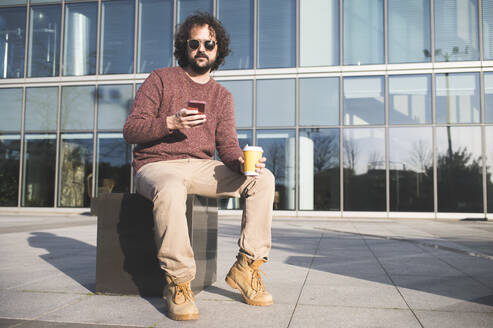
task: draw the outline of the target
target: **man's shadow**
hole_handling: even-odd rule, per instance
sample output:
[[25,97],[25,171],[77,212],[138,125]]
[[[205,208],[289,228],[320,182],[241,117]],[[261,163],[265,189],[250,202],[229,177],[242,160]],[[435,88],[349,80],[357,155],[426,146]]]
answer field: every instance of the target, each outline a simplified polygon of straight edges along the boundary
[[92,292],[95,292],[95,281],[96,247],[72,238],[58,236],[55,234],[47,232],[31,232],[28,242],[31,247],[45,249],[47,254],[40,255],[41,258],[71,278],[85,288]]

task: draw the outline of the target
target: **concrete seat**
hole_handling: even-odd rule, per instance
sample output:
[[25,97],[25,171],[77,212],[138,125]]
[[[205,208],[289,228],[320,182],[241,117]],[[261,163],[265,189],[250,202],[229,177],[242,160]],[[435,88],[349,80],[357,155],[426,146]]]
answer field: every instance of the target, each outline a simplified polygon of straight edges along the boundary
[[[154,224],[152,211],[154,203],[137,194],[105,193],[94,199],[91,208],[98,216],[97,233],[96,292],[114,294],[135,294],[143,296],[162,296],[165,285],[165,276],[159,265],[156,257],[157,249],[155,244],[153,228]],[[193,195],[189,195],[187,199],[187,219],[190,239],[195,256],[197,268],[196,278],[192,282],[192,289],[196,294],[216,281],[217,257],[217,200]]]

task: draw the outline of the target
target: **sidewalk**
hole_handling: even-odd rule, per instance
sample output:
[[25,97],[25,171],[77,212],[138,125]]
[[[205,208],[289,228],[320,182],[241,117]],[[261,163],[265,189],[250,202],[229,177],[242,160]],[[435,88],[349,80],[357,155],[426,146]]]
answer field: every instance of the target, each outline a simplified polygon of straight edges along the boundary
[[274,296],[275,304],[270,307],[252,307],[243,303],[239,294],[224,283],[225,274],[235,259],[240,222],[237,218],[221,218],[219,227],[218,282],[196,296],[196,301],[200,311],[200,319],[195,322],[174,322],[164,315],[164,301],[158,298],[95,295],[96,217],[72,215],[67,216],[0,215],[0,327],[91,327],[267,327],[465,327],[493,327],[493,222],[368,219],[273,219],[273,246],[269,263],[263,266],[265,284]]

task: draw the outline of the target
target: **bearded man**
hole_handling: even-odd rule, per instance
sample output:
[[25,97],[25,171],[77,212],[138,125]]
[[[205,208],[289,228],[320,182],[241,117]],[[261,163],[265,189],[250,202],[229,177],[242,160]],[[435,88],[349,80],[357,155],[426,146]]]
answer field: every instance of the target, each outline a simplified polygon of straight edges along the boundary
[[[224,197],[241,197],[245,199],[245,207],[243,212],[240,237],[238,241],[239,251],[235,262],[226,277],[226,281],[231,287],[239,290],[245,302],[251,305],[264,306],[273,304],[273,298],[265,289],[258,267],[267,261],[271,245],[271,224],[275,182],[272,173],[265,168],[265,157],[256,164],[257,176],[245,176],[243,170],[244,158],[237,139],[232,95],[209,75],[220,66],[229,52],[229,37],[220,22],[207,13],[200,13],[187,18],[176,33],[174,54],[180,67],[163,68],[153,71],[138,90],[131,112],[124,126],[124,137],[127,143],[135,144],[133,165],[137,192],[153,202],[154,227],[160,265],[166,274],[167,285],[165,295],[168,307],[168,316],[175,320],[196,320],[200,316],[189,283],[194,279],[196,267],[188,232],[186,216],[186,200],[188,194],[219,198]],[[221,161],[212,160],[216,148]],[[193,103],[198,104],[196,109],[190,108]]]

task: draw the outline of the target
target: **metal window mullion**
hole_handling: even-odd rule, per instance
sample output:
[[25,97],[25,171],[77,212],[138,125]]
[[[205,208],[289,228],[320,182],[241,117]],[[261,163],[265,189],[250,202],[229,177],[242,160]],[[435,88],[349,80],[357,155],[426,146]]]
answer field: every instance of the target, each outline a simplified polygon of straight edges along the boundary
[[437,138],[436,109],[436,83],[435,74],[433,71],[431,75],[432,91],[432,121],[433,125],[432,130],[432,139],[433,161],[433,191],[434,207],[434,211],[435,219],[439,218],[438,217],[438,199],[437,192],[438,194],[437,163]]
[[258,46],[257,47],[258,40],[258,0],[253,0],[254,4],[253,16],[253,69],[256,70],[257,68]]
[[434,0],[430,0],[430,39],[431,45],[430,43],[431,50],[430,48],[431,62],[434,63],[435,61],[435,33],[434,14]]
[[388,38],[388,1],[386,1],[384,0],[384,13],[383,17],[384,33],[384,63],[387,64],[388,64],[388,43],[389,45]]
[[[173,19],[172,34],[173,36],[176,34],[177,20],[177,11],[178,6],[177,1],[179,0],[174,0],[173,3]],[[174,55],[174,38],[172,38],[172,46],[171,44],[172,50],[172,61],[171,66],[176,66],[176,59]]]
[[252,106],[253,106],[252,111],[252,143],[257,146],[256,133],[256,127],[257,107],[257,83],[257,79],[253,79],[252,95],[253,99]]
[[133,67],[133,73],[136,74],[137,72],[137,62],[138,58],[139,60],[141,59],[137,57],[138,45],[138,40],[139,26],[138,28],[139,20],[139,14],[138,16],[139,10],[139,5],[138,1],[140,0],[135,0],[134,5],[134,38]]
[[23,189],[22,187],[25,176],[24,171],[24,145],[25,131],[24,127],[25,123],[26,91],[26,87],[23,87],[22,90],[23,94],[22,95],[21,121],[20,146],[19,151],[20,151],[19,158],[20,158],[19,163],[19,171],[18,190],[18,194],[17,207],[21,207],[22,203],[21,200],[23,196]]
[[295,0],[295,52],[295,67],[299,67],[300,65],[300,0]]
[[384,99],[385,121],[385,139],[384,141],[385,147],[386,177],[386,183],[385,181],[386,189],[386,208],[387,216],[390,211],[390,155],[389,151],[390,147],[390,143],[389,136],[390,136],[389,129],[389,93],[388,95],[389,85],[388,76],[387,73],[384,77]]
[[102,42],[102,36],[101,38],[102,30],[102,5],[101,0],[99,0],[98,3],[97,25],[97,37],[96,64],[96,73],[95,71],[96,78],[100,73],[100,62],[101,58]]
[[64,46],[65,24],[65,1],[63,1],[61,5],[61,21],[60,36],[59,55],[60,53],[59,60],[59,72],[58,76],[62,76],[63,74],[63,64],[64,54]]
[[344,21],[343,12],[343,0],[339,0],[339,64],[342,68],[343,64],[343,19]]
[[482,63],[483,59],[483,42],[482,15],[482,0],[478,0],[478,29],[479,55],[479,59]]
[[[133,193],[134,191],[134,169],[132,164],[133,162],[133,156],[134,144],[130,145],[130,184],[129,189],[130,193]],[[135,99],[136,90],[137,88],[136,83],[133,83],[133,95]]]
[[481,111],[480,109],[481,117],[481,133],[482,141],[481,145],[482,151],[482,175],[483,197],[483,208],[485,217],[487,216],[488,210],[488,206],[487,198],[488,200],[487,189],[487,164],[486,159],[487,155],[486,138],[485,113],[485,103],[484,98],[485,94],[484,89],[485,91],[484,78],[484,72],[480,72],[480,103]]
[[30,19],[30,2],[28,2],[26,8],[26,17],[25,32],[25,36],[24,63],[24,68],[23,77],[26,78],[27,76],[27,67],[28,55],[29,55],[28,51],[30,34],[29,32],[30,24],[29,25]]
[[60,148],[62,143],[61,140],[62,136],[61,131],[61,111],[62,91],[62,87],[60,84],[58,87],[58,93],[57,116],[57,124],[56,139],[56,143],[55,174],[54,198],[54,208],[58,208],[59,181],[61,178],[61,166],[60,162],[61,158],[61,154],[60,153],[64,150]]
[[343,216],[344,204],[344,165],[343,132],[344,132],[343,127],[343,79],[342,74],[339,77],[339,139],[340,173],[340,208],[341,216]]
[[299,141],[299,112],[300,108],[299,103],[300,103],[299,98],[299,78],[296,78],[295,81],[295,211],[298,212],[299,210],[299,182],[300,184],[299,175],[299,170],[300,164],[299,166],[300,155],[299,146],[300,148]]
[[95,93],[94,106],[93,115],[94,119],[93,128],[93,150],[92,167],[92,171],[93,177],[91,185],[91,194],[94,199],[97,196],[95,192],[96,192],[96,183],[98,176],[97,167],[97,163],[99,159],[97,148],[98,148],[97,129],[98,117],[98,110],[99,94],[98,90],[99,87],[96,83],[95,88]]

